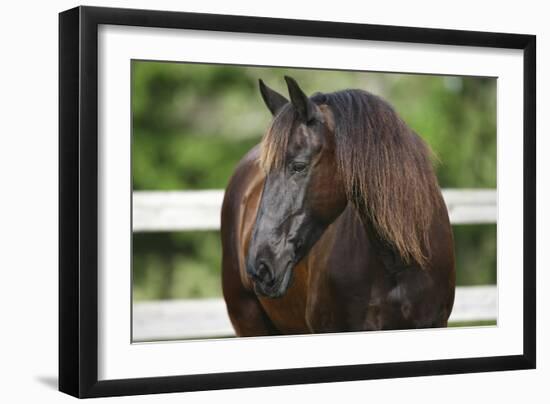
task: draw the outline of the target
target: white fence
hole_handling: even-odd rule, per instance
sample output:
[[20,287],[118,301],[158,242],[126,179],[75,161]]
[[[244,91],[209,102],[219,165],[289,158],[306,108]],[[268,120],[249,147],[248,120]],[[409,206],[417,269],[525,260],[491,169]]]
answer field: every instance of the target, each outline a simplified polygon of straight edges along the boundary
[[[133,340],[138,341],[230,336],[234,334],[222,299],[201,299],[142,302],[133,304]],[[133,193],[133,232],[168,231],[217,230],[220,226],[220,214],[223,197],[223,190],[206,190],[204,191],[181,191],[159,192],[138,191]],[[496,190],[486,189],[444,189],[443,193],[452,224],[472,224],[495,223],[497,219],[497,197]],[[493,320],[497,319],[497,288],[493,285],[457,288],[454,307],[449,322]]]
[[[220,228],[220,213],[224,190],[205,190],[203,191],[179,191],[157,192],[142,191],[134,192],[133,199],[133,232],[161,231],[215,230]],[[495,223],[497,215],[496,191],[488,189],[475,190],[463,189],[447,189],[442,192],[449,211],[452,224],[468,224]]]
[[[216,337],[233,336],[234,332],[227,314],[225,303],[222,299],[202,299],[200,300],[171,300],[134,303],[133,308],[133,341],[137,342],[142,341],[167,340],[206,337]],[[497,293],[496,286],[473,286],[456,288],[455,304],[450,318],[450,322],[495,320],[497,311]]]

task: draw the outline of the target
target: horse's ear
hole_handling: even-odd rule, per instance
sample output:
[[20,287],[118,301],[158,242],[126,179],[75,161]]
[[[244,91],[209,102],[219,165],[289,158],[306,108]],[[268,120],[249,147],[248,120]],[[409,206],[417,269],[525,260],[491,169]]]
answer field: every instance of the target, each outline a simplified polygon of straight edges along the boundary
[[274,117],[284,105],[288,103],[288,100],[282,95],[265,85],[265,83],[259,78],[259,86],[261,95],[266,105]]
[[306,122],[311,121],[315,116],[316,111],[316,107],[314,103],[310,100],[300,88],[295,80],[288,76],[284,76],[285,80],[287,84],[291,102],[298,112],[301,118]]

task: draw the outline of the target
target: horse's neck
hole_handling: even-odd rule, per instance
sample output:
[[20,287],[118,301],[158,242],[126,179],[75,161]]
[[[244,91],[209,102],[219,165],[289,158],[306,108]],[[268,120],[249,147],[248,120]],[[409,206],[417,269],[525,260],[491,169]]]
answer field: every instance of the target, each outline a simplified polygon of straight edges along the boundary
[[385,269],[390,276],[394,276],[411,267],[412,265],[405,262],[395,248],[380,235],[365,209],[355,208],[361,221],[368,238]]

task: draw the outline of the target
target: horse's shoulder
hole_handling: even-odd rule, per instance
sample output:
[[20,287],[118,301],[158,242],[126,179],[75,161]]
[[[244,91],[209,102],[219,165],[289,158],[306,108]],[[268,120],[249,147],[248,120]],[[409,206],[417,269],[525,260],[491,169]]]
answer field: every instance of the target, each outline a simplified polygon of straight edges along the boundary
[[[246,288],[251,289],[251,285],[245,271],[245,263],[246,253],[249,245],[261,194],[262,186],[265,176],[260,166],[258,161],[260,153],[259,144],[250,150],[239,162],[229,183],[226,189],[222,211],[222,229],[227,226],[233,232],[233,236],[227,238],[236,244],[235,246],[237,251],[239,272],[241,281]],[[229,220],[225,219],[227,216]]]

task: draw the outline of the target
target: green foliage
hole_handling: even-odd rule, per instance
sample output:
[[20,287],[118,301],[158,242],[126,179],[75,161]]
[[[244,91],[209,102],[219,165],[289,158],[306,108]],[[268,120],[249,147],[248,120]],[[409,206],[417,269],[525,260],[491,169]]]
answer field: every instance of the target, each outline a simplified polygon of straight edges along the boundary
[[[496,80],[485,78],[416,75],[192,64],[134,61],[132,65],[132,122],[133,126],[132,167],[134,190],[224,189],[236,164],[249,149],[259,141],[271,118],[257,90],[257,80],[261,78],[282,94],[286,94],[283,76],[289,75],[295,78],[307,93],[335,91],[346,88],[360,88],[382,96],[392,104],[407,123],[429,143],[437,157],[436,168],[441,187],[496,188]],[[133,238],[133,289],[135,300],[183,297],[220,296],[220,242],[218,232],[188,232],[184,233],[136,233]],[[455,243],[457,255],[457,277],[460,285],[496,283],[496,225],[476,226],[454,226]]]
[[182,297],[195,298],[210,296],[221,296],[220,272],[219,268],[221,260],[221,246],[218,232],[210,231],[181,232],[183,233],[135,233],[133,237],[134,260],[133,271],[133,287],[134,299],[141,300],[156,299],[160,298],[167,299]]

